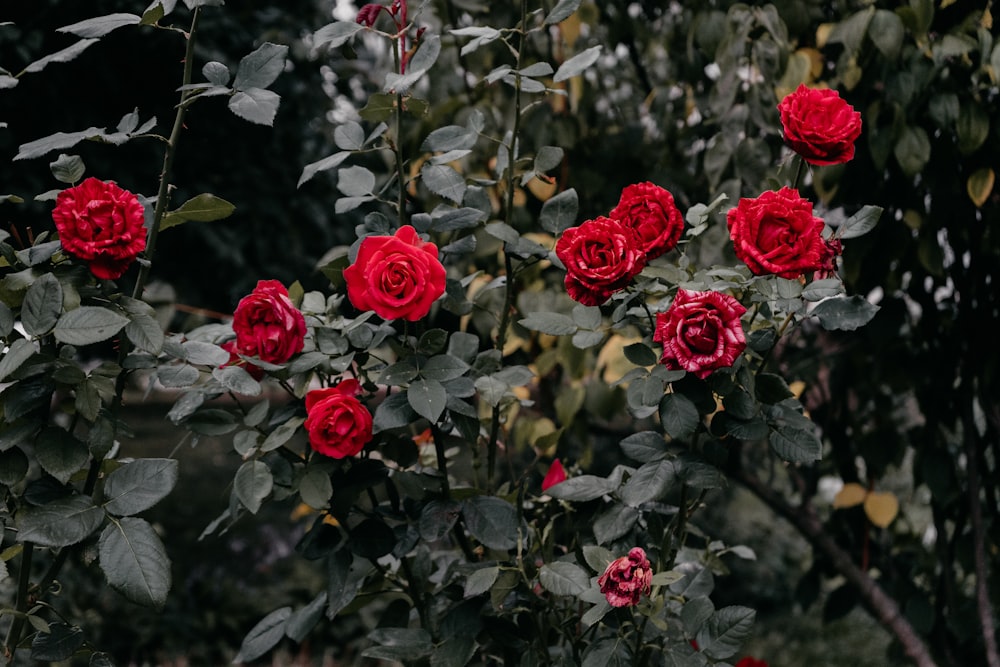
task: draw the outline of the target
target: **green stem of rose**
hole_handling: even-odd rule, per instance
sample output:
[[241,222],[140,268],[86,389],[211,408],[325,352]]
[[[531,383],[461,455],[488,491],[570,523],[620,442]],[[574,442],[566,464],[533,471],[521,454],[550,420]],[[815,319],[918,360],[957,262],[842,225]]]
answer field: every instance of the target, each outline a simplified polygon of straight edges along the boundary
[[16,646],[20,641],[26,619],[26,613],[28,609],[28,590],[30,582],[30,573],[33,556],[34,544],[30,542],[24,542],[21,558],[21,567],[18,582],[16,609],[18,614],[14,619],[8,631],[5,643],[5,649],[8,656],[7,665],[13,664]]
[[805,160],[801,155],[797,155],[797,164],[796,171],[792,185],[792,189],[798,190],[802,180],[805,170]]
[[760,364],[755,372],[755,376],[759,376],[766,366],[772,354],[778,343],[787,330],[790,325],[794,320],[794,313],[789,313],[778,329],[774,343],[762,356]]
[[[514,104],[515,105],[511,140],[508,149],[508,163],[506,167],[506,192],[505,223],[510,227],[513,221],[514,191],[515,184],[514,171],[521,117],[521,98],[520,75],[516,73],[521,67],[521,56],[524,47],[527,12],[527,0],[522,0],[518,47],[516,52]],[[502,358],[511,313],[514,303],[515,284],[512,258],[504,249],[504,259],[506,280],[504,305],[501,315],[495,348],[500,352]],[[499,402],[492,409],[490,434],[487,446],[487,492],[492,493],[495,487],[495,472],[500,423],[500,407]]]
[[[396,164],[397,188],[397,210],[398,228],[405,225],[405,184],[404,163],[401,144],[402,138],[402,120],[404,100],[402,93],[396,93],[395,126],[395,137],[391,144],[394,153]],[[403,65],[400,50],[400,42],[403,38],[391,40],[395,67],[403,75]]]

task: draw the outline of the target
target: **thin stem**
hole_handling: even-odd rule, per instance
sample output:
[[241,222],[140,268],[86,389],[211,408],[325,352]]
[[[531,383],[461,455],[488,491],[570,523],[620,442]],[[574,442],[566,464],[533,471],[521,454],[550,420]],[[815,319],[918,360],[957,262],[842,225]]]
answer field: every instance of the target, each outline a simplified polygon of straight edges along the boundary
[[794,319],[794,313],[789,313],[778,329],[776,336],[775,342],[762,356],[760,364],[754,374],[759,376],[766,366],[778,343]]
[[798,161],[795,175],[792,186],[792,189],[798,190],[805,170],[805,162],[804,158],[800,154],[796,157]]
[[16,609],[19,613],[13,620],[8,632],[5,644],[8,659],[7,664],[9,665],[13,663],[17,645],[20,642],[28,608],[28,592],[30,581],[30,572],[33,558],[34,544],[25,541],[21,556],[21,565],[18,583]]
[[[521,69],[522,54],[525,42],[525,28],[527,17],[527,0],[522,0],[518,48],[516,53],[515,73],[516,81],[514,93],[514,118],[510,144],[508,148],[508,160],[506,178],[506,194],[505,221],[508,226],[512,226],[513,219],[515,179],[514,174],[521,117],[521,98],[520,75],[516,73]],[[515,286],[513,260],[504,249],[504,260],[506,280],[504,305],[501,315],[495,349],[499,351],[502,357],[514,301]],[[492,409],[490,436],[487,445],[487,491],[492,493],[495,488],[496,451],[498,444],[501,411],[499,404]]]

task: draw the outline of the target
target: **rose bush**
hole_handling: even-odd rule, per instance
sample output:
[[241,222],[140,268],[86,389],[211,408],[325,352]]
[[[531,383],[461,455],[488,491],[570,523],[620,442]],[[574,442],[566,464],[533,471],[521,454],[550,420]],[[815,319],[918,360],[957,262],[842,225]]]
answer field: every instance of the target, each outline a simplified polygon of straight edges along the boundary
[[811,164],[821,166],[838,164],[850,161],[855,155],[855,143],[861,133],[862,126],[861,115],[842,98],[836,90],[812,88],[800,84],[795,91],[783,98],[778,105],[785,143]]
[[90,177],[78,185],[63,190],[58,194],[52,215],[63,249],[69,254],[86,262],[95,277],[112,280],[121,277],[146,246],[146,229],[144,223],[144,208],[136,196],[113,182]]

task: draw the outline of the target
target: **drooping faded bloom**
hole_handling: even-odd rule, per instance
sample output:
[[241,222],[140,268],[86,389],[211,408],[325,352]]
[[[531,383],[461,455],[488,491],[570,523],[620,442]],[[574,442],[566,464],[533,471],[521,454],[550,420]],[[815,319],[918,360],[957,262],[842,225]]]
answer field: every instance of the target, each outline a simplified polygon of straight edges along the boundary
[[633,606],[637,604],[642,594],[647,594],[651,591],[652,579],[652,573],[650,563],[644,550],[639,547],[634,547],[629,552],[627,556],[621,557],[611,562],[598,580],[599,589],[605,596],[609,604],[616,607]]

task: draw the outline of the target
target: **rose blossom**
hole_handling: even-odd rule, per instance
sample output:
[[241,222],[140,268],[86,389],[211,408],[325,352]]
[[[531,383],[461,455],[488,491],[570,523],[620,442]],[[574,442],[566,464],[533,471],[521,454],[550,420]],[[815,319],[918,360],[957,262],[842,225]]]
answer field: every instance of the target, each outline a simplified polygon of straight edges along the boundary
[[766,661],[749,656],[745,656],[736,663],[734,667],[769,667]]
[[338,459],[357,455],[372,438],[372,416],[356,397],[361,385],[355,379],[342,380],[336,387],[312,390],[305,397],[307,416],[304,425],[307,431],[311,447],[320,454]]
[[641,595],[649,593],[651,589],[652,575],[651,567],[644,550],[639,547],[634,547],[629,552],[627,556],[621,557],[611,562],[598,580],[599,589],[605,596],[609,604],[616,607],[633,606],[637,604]]
[[670,370],[685,370],[703,379],[716,369],[730,367],[746,347],[746,340],[740,319],[747,309],[731,296],[717,292],[690,292],[680,288],[668,311],[657,314],[654,340],[663,344],[662,363]]
[[623,189],[618,205],[610,212],[608,217],[619,220],[636,231],[647,260],[652,260],[676,247],[684,227],[684,220],[670,192],[650,182],[645,182],[627,186]]
[[281,364],[303,349],[306,326],[303,315],[293,304],[284,285],[275,280],[261,280],[250,294],[241,299],[234,313],[233,328],[236,334],[235,351],[246,356],[256,357],[268,363]]
[[438,250],[435,244],[421,240],[412,226],[406,225],[399,228],[393,236],[367,236],[362,241],[355,261],[344,270],[348,298],[358,310],[371,310],[386,320],[402,318],[413,322],[427,316],[434,301],[444,293],[446,272],[438,257]]
[[626,287],[645,265],[645,259],[640,240],[632,228],[614,219],[602,216],[565,230],[555,245],[555,252],[566,268],[565,286],[570,297],[585,306],[597,306],[602,304],[614,293]]
[[727,213],[727,221],[736,254],[756,275],[773,274],[790,279],[799,277],[806,272],[820,270],[829,264],[829,251],[822,236],[824,225],[823,220],[813,215],[812,204],[788,186],[776,191],[768,191],[755,198],[741,198],[736,206]]
[[567,477],[565,470],[561,463],[560,459],[556,458],[549,467],[549,469],[542,482],[542,490],[544,491],[555,485],[565,481]]
[[136,196],[113,182],[105,182],[91,176],[75,187],[67,188],[58,194],[52,215],[64,251],[73,256],[86,262],[94,275],[101,279],[116,279],[123,275],[135,257],[146,248],[146,230],[144,224],[144,209]]
[[783,130],[785,143],[811,164],[822,166],[844,163],[854,158],[855,142],[861,133],[861,114],[840,97],[837,91],[828,89],[811,89],[801,84],[794,92],[788,95],[778,104]]

